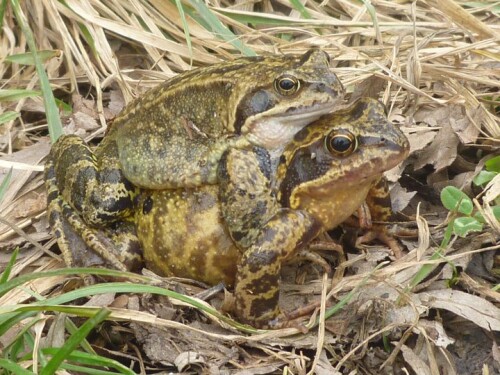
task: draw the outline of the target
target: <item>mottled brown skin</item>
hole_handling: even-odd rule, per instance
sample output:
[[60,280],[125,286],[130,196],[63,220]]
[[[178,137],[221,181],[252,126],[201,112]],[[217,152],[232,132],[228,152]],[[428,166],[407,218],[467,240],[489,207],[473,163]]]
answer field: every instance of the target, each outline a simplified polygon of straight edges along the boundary
[[[343,97],[344,89],[334,73],[330,70],[328,54],[320,50],[313,49],[300,56],[275,56],[244,58],[183,73],[148,92],[143,96],[128,105],[114,121],[100,145],[93,152],[78,136],[63,136],[53,145],[46,164],[46,183],[49,194],[49,216],[66,262],[70,266],[75,264],[76,251],[69,247],[75,234],[84,239],[85,244],[115,268],[126,269],[122,262],[127,262],[119,247],[106,251],[108,244],[107,238],[114,231],[110,226],[131,220],[135,198],[141,189],[172,189],[193,187],[216,183],[219,160],[227,148],[250,148],[255,145],[265,148],[273,155],[280,155],[282,149],[301,128],[333,109]],[[132,247],[138,246],[131,238]]]
[[259,327],[272,327],[274,318],[278,315],[279,280],[282,263],[293,256],[319,234],[340,224],[364,202],[370,190],[380,179],[384,171],[393,167],[406,157],[408,152],[408,141],[397,128],[387,121],[382,104],[370,99],[363,99],[341,112],[324,116],[298,133],[285,150],[274,176],[268,152],[260,148],[249,150],[230,149],[222,157],[219,172],[219,190],[212,186],[172,191],[142,191],[136,215],[138,234],[148,266],[165,275],[185,276],[211,283],[224,281],[230,285],[235,284],[236,314],[241,321]]

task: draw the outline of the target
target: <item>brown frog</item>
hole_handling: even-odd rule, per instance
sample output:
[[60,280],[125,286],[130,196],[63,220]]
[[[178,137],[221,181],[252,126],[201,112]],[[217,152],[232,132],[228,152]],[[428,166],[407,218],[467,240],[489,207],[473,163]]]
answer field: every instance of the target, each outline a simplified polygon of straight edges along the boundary
[[[244,58],[183,73],[155,88],[128,105],[114,121],[100,145],[93,152],[78,136],[62,136],[52,147],[45,169],[49,217],[67,266],[99,263],[99,257],[115,268],[126,269],[141,261],[137,255],[131,258],[124,257],[131,251],[123,248],[134,248],[136,255],[139,250],[136,242],[128,236],[134,210],[133,201],[141,189],[164,189],[187,188],[216,183],[218,165],[222,155],[228,148],[243,149],[258,146],[268,150],[276,161],[283,148],[299,130],[322,115],[333,110],[343,96],[345,90],[329,66],[330,60],[326,53],[317,49],[312,49],[299,56],[272,56]],[[98,258],[92,257],[91,252],[99,254]],[[117,242],[128,245],[115,247]]]
[[[219,185],[159,191],[143,191],[137,201],[136,220],[137,232],[148,267],[161,274],[193,278],[212,284],[222,281],[234,286],[236,301],[236,316],[242,321],[258,327],[269,327],[278,314],[279,277],[282,263],[293,256],[319,234],[340,224],[361,206],[381,178],[383,172],[395,166],[407,156],[409,147],[408,141],[401,131],[387,120],[384,106],[375,100],[361,99],[345,110],[324,116],[299,132],[283,152],[275,176],[268,151],[262,148],[247,150],[230,149],[223,154],[218,172]],[[377,201],[369,198],[368,203]]]

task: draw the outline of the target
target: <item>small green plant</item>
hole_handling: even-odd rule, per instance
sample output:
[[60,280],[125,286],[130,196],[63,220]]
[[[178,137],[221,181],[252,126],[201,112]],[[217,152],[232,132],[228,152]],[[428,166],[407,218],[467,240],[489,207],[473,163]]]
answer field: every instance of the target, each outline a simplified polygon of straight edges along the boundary
[[[447,186],[441,192],[441,200],[444,207],[454,214],[448,226],[451,227],[451,232],[461,237],[466,237],[470,232],[477,231],[482,231],[485,220],[479,211],[474,213],[474,206],[472,200],[462,191],[452,186]],[[500,155],[486,161],[484,170],[480,171],[473,180],[474,184],[483,188],[500,173]],[[495,200],[495,204],[492,208],[495,217],[498,221],[500,218],[500,197]],[[443,246],[447,246],[447,241]]]
[[[443,257],[453,235],[465,237],[470,233],[476,231],[481,231],[486,221],[478,210],[474,214],[474,205],[471,198],[466,194],[457,188],[452,186],[447,186],[442,190],[440,195],[443,206],[451,212],[451,219],[446,228],[443,238],[439,247],[430,258],[430,260],[437,260]],[[488,160],[485,164],[485,168],[473,179],[473,183],[478,186],[485,187],[500,171],[500,155]],[[411,280],[408,288],[412,289],[428,276],[436,266],[435,264],[424,264]],[[500,198],[495,199],[495,205],[492,209],[496,219],[500,221]]]

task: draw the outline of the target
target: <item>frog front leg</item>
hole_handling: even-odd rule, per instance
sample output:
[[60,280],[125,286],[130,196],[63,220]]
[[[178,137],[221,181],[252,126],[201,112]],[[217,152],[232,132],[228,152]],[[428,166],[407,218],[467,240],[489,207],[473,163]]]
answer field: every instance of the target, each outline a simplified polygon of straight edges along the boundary
[[[132,229],[123,230],[123,228],[133,228],[126,223],[126,218],[130,213],[135,192],[133,186],[123,178],[118,167],[117,159],[113,157],[112,146],[106,145],[107,157],[97,158],[80,137],[74,136],[63,136],[52,146],[45,168],[45,178],[48,194],[48,207],[49,219],[54,230],[66,264],[70,267],[76,265],[84,266],[93,265],[96,261],[91,257],[83,257],[78,253],[83,247],[81,240],[92,251],[113,267],[123,270],[134,266],[127,265],[130,254],[137,254],[138,242]],[[119,229],[111,228],[112,225]],[[132,263],[139,261],[134,259]]]
[[[369,216],[368,221],[366,217],[360,218],[360,222],[365,222],[365,229],[368,231],[356,240],[356,246],[377,239],[389,247],[396,258],[400,258],[402,255],[402,251],[400,246],[396,239],[389,232],[386,224],[380,222],[387,222],[392,218],[393,214],[391,207],[391,202],[389,189],[387,180],[383,177],[372,184],[365,201],[365,204],[368,209],[367,213]],[[377,222],[373,224],[372,222]]]
[[260,235],[253,245],[245,251],[238,265],[235,287],[235,313],[239,320],[256,327],[266,327],[273,328],[273,321],[279,314],[279,285],[281,269],[283,262],[295,255],[297,251],[303,248],[314,238],[318,235],[320,227],[313,217],[306,212],[288,209],[284,209],[279,212],[261,228]]
[[218,173],[219,183],[219,193],[222,215],[233,240],[243,253],[238,264],[235,286],[235,313],[239,320],[257,327],[271,327],[273,319],[278,316],[279,282],[282,263],[296,254],[298,250],[302,249],[319,233],[320,226],[313,217],[304,211],[280,208],[271,186],[271,166],[268,153],[259,147],[252,150],[230,150],[223,155]]

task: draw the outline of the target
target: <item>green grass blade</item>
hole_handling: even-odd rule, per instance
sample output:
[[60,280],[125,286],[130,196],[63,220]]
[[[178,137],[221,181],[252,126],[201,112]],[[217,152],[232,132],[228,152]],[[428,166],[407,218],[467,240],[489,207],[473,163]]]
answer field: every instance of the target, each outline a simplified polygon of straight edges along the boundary
[[[72,320],[66,317],[65,322],[65,329],[71,334],[75,333],[76,332],[78,328]],[[95,351],[87,340],[85,340],[80,343],[81,348],[88,353],[96,355]]]
[[1,114],[0,115],[0,125],[1,125],[8,122],[13,120],[20,116],[20,113],[15,111],[7,111]]
[[51,141],[54,142],[62,135],[62,127],[58,109],[53,95],[48,77],[38,56],[34,39],[32,32],[23,13],[18,0],[11,0],[11,3],[17,22],[20,26],[25,37],[30,50],[32,53],[36,69],[40,82],[41,89],[44,99],[44,103]]
[[5,11],[7,6],[7,0],[2,0],[0,4],[0,34],[1,36],[1,31],[3,27]]
[[82,325],[75,334],[71,335],[64,345],[57,351],[45,367],[41,370],[40,375],[53,375],[59,367],[76,348],[82,340],[84,340],[90,332],[93,329],[100,323],[106,319],[106,318],[111,312],[110,310],[103,308],[96,314]]
[[[92,375],[117,375],[118,373],[114,371],[109,371],[96,369],[91,367],[87,367],[75,365],[71,364],[63,363],[60,368],[61,369],[67,370],[72,374],[84,374],[86,373]],[[120,372],[124,374],[138,375],[134,372],[129,370],[128,372]]]
[[37,97],[43,94],[41,91],[34,90],[16,89],[0,89],[0,101],[18,101],[25,98]]
[[147,282],[151,280],[150,278],[129,272],[126,272],[108,269],[92,268],[64,268],[58,270],[27,274],[15,278],[0,286],[0,296],[17,287],[25,283],[39,278],[70,275],[83,275],[81,274],[97,275],[113,277],[128,278],[132,280],[137,280]]
[[[368,281],[376,271],[380,269],[388,264],[388,262],[383,262],[378,265],[368,274],[364,277],[358,285],[354,288],[343,298],[337,303],[333,306],[329,308],[325,311],[325,320],[331,317],[343,308],[355,295]],[[315,325],[319,324],[319,316],[314,324]]]
[[209,26],[212,32],[214,32],[217,36],[226,41],[242,53],[247,56],[255,56],[256,54],[254,51],[241,42],[236,35],[231,32],[215,15],[206,5],[203,1],[199,0],[190,0],[189,2],[196,11]]
[[34,375],[34,373],[25,369],[16,363],[10,360],[2,358],[0,358],[0,369],[10,370],[12,374],[21,375]]
[[[11,63],[15,63],[23,65],[35,65],[35,61],[32,53],[19,53],[21,54],[16,54],[5,57],[5,61]],[[37,52],[41,62],[45,62],[55,57],[61,57],[61,52],[57,50],[43,50]]]
[[[117,361],[109,358],[104,357],[75,350],[67,357],[68,361],[81,364],[83,365],[98,366],[113,368],[117,370],[121,373],[126,374],[135,375],[135,373]],[[54,348],[46,348],[41,351],[46,355],[54,355],[58,349]],[[61,367],[75,371],[77,370],[72,365],[65,364]],[[110,372],[102,371],[98,373],[107,374],[113,374]],[[86,368],[78,366],[74,366],[76,367],[80,367],[80,372]]]
[[13,265],[14,265],[17,258],[19,252],[19,248],[17,247],[13,252],[8,264],[7,265],[5,269],[0,276],[0,284],[4,284],[8,279],[10,275]]
[[290,0],[291,5],[301,14],[302,18],[306,19],[310,19],[312,18],[310,13],[309,12],[300,1],[301,0]]
[[366,8],[372,20],[374,27],[377,41],[382,44],[382,37],[379,24],[378,23],[377,13],[370,0],[362,0],[362,1]]
[[187,46],[190,52],[190,65],[192,65],[192,56],[193,54],[191,36],[189,30],[189,26],[186,19],[184,9],[181,0],[175,0],[176,6],[180,15],[186,41]]

